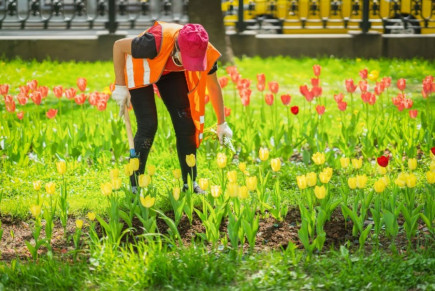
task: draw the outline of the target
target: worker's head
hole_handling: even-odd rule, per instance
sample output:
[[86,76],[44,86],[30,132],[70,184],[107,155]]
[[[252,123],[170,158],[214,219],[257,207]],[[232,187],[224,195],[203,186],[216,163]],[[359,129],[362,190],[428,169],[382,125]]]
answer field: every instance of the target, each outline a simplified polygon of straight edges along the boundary
[[180,50],[182,63],[185,69],[189,71],[205,71],[207,66],[207,59],[206,55],[208,43],[209,38],[207,33],[203,26],[199,24],[186,24],[180,31],[177,39],[179,50]]

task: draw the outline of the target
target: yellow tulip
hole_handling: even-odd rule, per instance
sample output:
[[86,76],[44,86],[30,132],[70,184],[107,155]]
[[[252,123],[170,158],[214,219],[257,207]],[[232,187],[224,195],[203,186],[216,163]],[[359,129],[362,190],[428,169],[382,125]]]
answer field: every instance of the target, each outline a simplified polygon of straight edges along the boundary
[[408,173],[406,180],[406,184],[408,188],[414,188],[416,186],[417,180],[416,176],[412,173],[410,173],[409,175]]
[[208,189],[209,185],[209,180],[205,178],[200,178],[198,183],[201,189],[205,190],[204,191]]
[[179,169],[174,169],[173,171],[173,175],[176,180],[177,178],[177,180],[181,178],[181,170]]
[[237,197],[238,195],[238,187],[240,187],[236,184],[238,183],[228,183],[226,190],[227,194],[231,197]]
[[116,177],[117,178],[113,178],[111,182],[112,184],[112,186],[114,190],[118,190],[120,189],[122,185],[122,181],[121,179]]
[[237,172],[233,170],[232,171],[228,171],[227,173],[227,177],[230,183],[235,183],[237,180]]
[[108,182],[109,183],[103,183],[101,186],[101,190],[103,194],[103,195],[107,196],[111,194],[112,192],[112,184]]
[[217,156],[217,163],[218,167],[222,169],[226,167],[227,159],[227,157],[225,153],[218,153]]
[[387,185],[388,187],[390,181],[388,177],[386,176],[384,176],[379,179],[379,180],[383,182],[387,188]]
[[322,153],[318,152],[314,154],[313,153],[312,159],[316,165],[321,165],[325,163],[325,153]]
[[259,151],[259,156],[260,160],[265,161],[268,159],[269,155],[269,150],[266,148],[260,148]]
[[172,193],[174,200],[178,201],[180,197],[180,193],[181,191],[179,187],[174,187]]
[[352,166],[356,169],[360,169],[362,166],[362,157],[358,159],[354,159],[350,160],[352,161]]
[[374,70],[370,72],[367,77],[370,81],[376,81],[378,79],[379,75],[379,71],[375,70]]
[[356,183],[358,188],[360,189],[364,189],[366,186],[366,184],[368,179],[366,175],[357,175],[356,178]]
[[435,182],[435,172],[431,171],[427,171],[429,172],[426,172],[426,177],[429,184],[434,184]]
[[52,195],[55,193],[56,184],[53,182],[48,182],[45,186],[45,187],[47,194]]
[[41,206],[39,205],[33,205],[30,207],[30,211],[33,217],[38,218],[40,216],[41,212]]
[[398,187],[402,188],[405,187],[408,174],[404,173],[399,173],[398,177],[396,178],[395,183]]
[[212,186],[211,187],[211,193],[212,197],[217,198],[220,196],[221,192],[221,187],[218,185],[214,185]]
[[276,158],[271,160],[271,167],[274,172],[278,172],[280,170],[281,166],[281,162],[280,158]]
[[322,171],[323,172],[319,173],[319,178],[321,182],[321,183],[326,184],[330,181],[331,177],[332,177],[328,172]]
[[430,164],[430,169],[431,171],[435,171],[435,160],[432,160]]
[[314,191],[316,197],[321,200],[322,199],[324,199],[326,195],[326,188],[322,185],[322,186],[318,187],[320,186],[315,186]]
[[297,176],[296,178],[298,187],[302,190],[307,188],[307,180],[305,175],[301,175],[303,176]]
[[381,180],[376,181],[374,184],[374,189],[377,193],[381,193],[385,190],[386,186],[385,182],[384,181],[380,179]]
[[60,161],[56,163],[57,170],[59,174],[63,175],[66,171],[66,165],[65,161]]
[[377,168],[377,172],[381,175],[386,175],[387,171],[387,168],[386,167],[382,167],[378,165]]
[[114,179],[119,177],[119,169],[115,168],[116,169],[111,169],[110,171],[110,175],[111,179]]
[[137,171],[139,168],[139,159],[137,158],[131,158],[129,162],[131,170],[132,171]]
[[350,159],[346,157],[342,157],[341,159],[340,157],[340,163],[342,168],[347,168],[349,166],[350,160]]
[[77,219],[75,223],[76,223],[76,228],[78,229],[82,229],[83,225],[83,220]]
[[133,175],[133,170],[130,163],[126,164],[124,166],[125,175],[127,176],[129,176]]
[[305,177],[306,179],[306,184],[310,187],[312,187],[316,185],[317,183],[317,176],[315,172],[309,172],[311,173],[307,173]]
[[148,186],[151,182],[151,177],[149,175],[145,174],[141,174],[140,176],[139,174],[138,183],[139,181],[139,186],[143,188]]
[[249,197],[249,191],[247,186],[240,186],[239,189],[239,194],[238,194],[240,199],[245,199]]
[[193,167],[196,165],[196,159],[194,154],[189,154],[191,155],[186,155],[186,162],[188,166],[192,168]]
[[356,189],[357,185],[357,181],[356,177],[350,177],[348,180],[348,185],[350,189]]
[[87,216],[90,221],[94,221],[96,218],[96,214],[93,212],[89,212],[87,215]]
[[251,176],[253,177],[246,177],[246,185],[248,189],[248,190],[253,191],[257,189],[257,177],[255,176]]
[[145,197],[144,198],[141,194],[140,199],[141,203],[145,208],[149,208],[153,206],[155,203],[155,199],[157,198],[153,197],[150,197],[152,196],[148,195]]
[[42,183],[40,180],[35,181],[33,182],[33,186],[34,190],[39,191],[41,189]]
[[412,158],[408,160],[408,168],[411,170],[415,170],[417,167],[417,160],[414,158]]
[[245,162],[240,162],[238,166],[239,170],[244,173],[246,170],[247,165],[246,164]]
[[152,176],[155,174],[156,170],[156,166],[154,165],[149,165],[148,168],[148,173],[151,177]]

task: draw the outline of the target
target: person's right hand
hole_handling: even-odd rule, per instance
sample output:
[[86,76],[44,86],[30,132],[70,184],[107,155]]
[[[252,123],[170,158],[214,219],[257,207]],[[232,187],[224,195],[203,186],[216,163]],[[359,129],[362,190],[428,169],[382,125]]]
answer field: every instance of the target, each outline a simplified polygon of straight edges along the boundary
[[125,110],[125,106],[127,106],[130,101],[130,95],[129,91],[126,86],[119,85],[115,85],[115,88],[113,92],[112,93],[112,99],[114,99],[120,108],[119,116],[120,114],[121,118],[124,114]]

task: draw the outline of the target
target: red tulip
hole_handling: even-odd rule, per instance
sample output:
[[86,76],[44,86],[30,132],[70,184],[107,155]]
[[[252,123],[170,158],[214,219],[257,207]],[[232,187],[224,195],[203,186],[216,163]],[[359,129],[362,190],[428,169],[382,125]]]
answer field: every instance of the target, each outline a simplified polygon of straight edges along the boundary
[[89,101],[90,105],[95,106],[97,105],[99,99],[99,95],[98,92],[94,92],[90,93],[88,101]]
[[298,106],[295,106],[291,107],[291,112],[295,115],[297,115],[299,111],[299,107]]
[[341,101],[337,103],[338,107],[340,111],[345,111],[347,107],[347,103],[343,101]]
[[311,91],[311,92],[313,95],[313,97],[320,97],[322,94],[322,88],[320,87],[313,87]]
[[248,89],[244,89],[239,92],[240,93],[241,101],[243,105],[244,106],[248,106],[250,103],[250,97],[252,93],[251,89],[247,88]]
[[28,98],[28,97],[20,93],[17,95],[17,99],[20,105],[24,105],[23,106],[27,104]]
[[231,113],[231,109],[227,107],[224,106],[224,113],[225,117],[228,117]]
[[432,147],[431,150],[432,154],[435,155],[435,147]]
[[423,81],[423,90],[426,94],[427,95],[434,91],[435,87],[433,81],[434,80],[433,76],[426,76],[424,80]]
[[325,106],[321,105],[317,105],[316,108],[316,110],[319,115],[323,115],[325,111]]
[[344,97],[343,93],[338,93],[340,94],[335,94],[334,96],[334,100],[338,103],[343,102],[341,101],[345,98]]
[[109,94],[101,93],[103,92],[98,92],[99,98],[99,100],[105,100],[103,101],[108,102],[109,98],[110,100],[110,96]]
[[4,96],[8,94],[9,88],[9,84],[0,84],[0,95],[3,95]]
[[75,96],[74,99],[77,104],[80,105],[84,104],[84,103],[86,100],[87,96],[83,93],[80,94]]
[[388,166],[389,158],[388,156],[381,156],[377,158],[377,162],[379,166],[383,167],[387,167]]
[[42,95],[39,91],[35,91],[29,95],[32,100],[36,105],[40,105],[42,100]]
[[54,94],[57,98],[61,98],[63,94],[63,90],[62,86],[58,85],[60,86],[56,86],[53,88],[53,92]]
[[368,70],[366,69],[364,69],[360,71],[359,74],[361,78],[365,80],[366,78],[367,80],[368,74]]
[[367,103],[371,105],[374,105],[376,101],[376,95],[370,92],[363,92],[361,95],[361,97],[364,103]]
[[240,79],[241,75],[237,72],[234,73],[230,75],[230,76],[233,83],[237,84],[239,79]]
[[278,82],[274,81],[272,81],[268,83],[269,90],[274,94],[277,94],[279,89],[279,85]]
[[408,98],[405,98],[402,102],[402,103],[404,107],[404,108],[408,109],[412,108],[413,104],[413,100]]
[[222,89],[226,87],[228,83],[228,78],[226,76],[222,76],[224,77],[221,77],[218,79],[220,86]]
[[77,86],[81,92],[84,92],[86,90],[87,84],[87,80],[84,78],[78,78],[77,81]]
[[23,85],[25,86],[20,86],[19,89],[20,89],[20,93],[21,93],[27,96],[29,92],[30,89],[28,85]]
[[4,95],[5,103],[11,102],[15,101],[14,100],[13,96],[9,95],[6,95],[5,97]]
[[428,98],[429,95],[427,95],[429,94],[424,91],[426,90],[422,90],[421,92],[422,96],[424,99]]
[[307,85],[304,85],[299,87],[300,93],[304,96],[309,93],[309,89],[308,89]]
[[404,91],[406,87],[406,80],[402,78],[397,81],[397,86],[399,90]]
[[381,82],[377,82],[375,87],[374,90],[375,94],[378,96],[382,94],[384,90],[384,84],[381,80]]
[[56,109],[49,109],[46,114],[46,116],[50,119],[52,119],[56,117],[58,110]]
[[263,92],[265,88],[265,84],[263,83],[257,83],[257,87],[258,91],[262,92],[262,90]]
[[204,100],[204,104],[208,104],[208,103],[210,100],[209,95],[205,95]]
[[261,73],[259,74],[257,74],[257,81],[258,83],[265,84],[265,74]]
[[229,66],[226,68],[226,72],[230,75],[231,75],[235,72],[239,72],[238,71],[236,66]]
[[354,93],[357,87],[354,83],[353,79],[347,79],[346,81],[345,79],[345,84],[347,92],[350,93]]
[[15,111],[16,107],[15,101],[13,100],[9,102],[7,102],[5,103],[6,109],[7,111],[12,113],[13,112]]
[[69,99],[73,99],[75,97],[76,93],[76,89],[72,88],[68,88],[70,89],[66,89],[65,92],[65,96]]
[[106,109],[107,103],[107,102],[103,100],[99,100],[97,104],[97,106],[96,106],[99,111],[104,111]]
[[29,88],[29,89],[33,91],[34,90],[37,88],[37,84],[38,84],[37,80],[33,80],[29,82],[28,81],[27,85]]
[[247,95],[243,97],[242,96],[241,101],[243,106],[249,106],[250,102],[250,96]]
[[42,97],[42,98],[46,98],[48,94],[48,90],[49,90],[47,86],[41,86],[36,89],[41,93]]
[[251,81],[249,79],[243,78],[241,79],[239,79],[237,85],[237,89],[245,89],[250,87]]
[[321,66],[319,65],[313,65],[313,71],[315,76],[319,77],[321,72]]
[[384,83],[384,88],[389,88],[391,84],[391,79],[392,81],[391,77],[385,77],[382,79],[383,85]]
[[291,101],[291,96],[288,94],[284,94],[286,95],[281,95],[281,100],[283,104],[283,105],[288,106]]
[[417,117],[418,111],[419,110],[409,110],[409,112],[410,118],[415,119]]
[[368,90],[368,82],[365,80],[361,80],[359,83],[359,87],[361,92],[364,93],[362,92],[367,92]]
[[268,92],[265,96],[265,100],[266,104],[270,106],[272,105],[274,101],[274,97],[273,94],[269,93]]
[[20,120],[22,120],[24,116],[24,112],[22,110],[21,112],[17,112],[17,118]]
[[314,87],[318,87],[319,85],[320,80],[317,78],[312,78],[311,81],[311,85]]

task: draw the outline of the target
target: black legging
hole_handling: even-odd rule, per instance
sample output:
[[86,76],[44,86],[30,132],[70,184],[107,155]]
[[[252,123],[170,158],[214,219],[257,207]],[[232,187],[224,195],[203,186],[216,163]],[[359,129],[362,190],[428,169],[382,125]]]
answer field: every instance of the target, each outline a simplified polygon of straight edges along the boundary
[[[162,99],[170,114],[176,135],[176,143],[179,161],[181,168],[183,181],[187,184],[187,176],[191,175],[191,171],[186,162],[186,156],[193,153],[196,157],[195,128],[190,111],[190,106],[188,98],[188,89],[185,77],[184,72],[173,72],[162,76],[156,84],[159,90]],[[130,90],[131,101],[135,114],[137,122],[137,131],[134,140],[135,151],[139,156],[139,170],[135,173],[136,175],[143,174],[148,156],[157,130],[157,111],[154,97],[153,86],[146,87]],[[197,171],[196,166],[193,169],[193,182],[196,179]],[[133,174],[131,177],[132,186],[136,186],[136,182]]]

